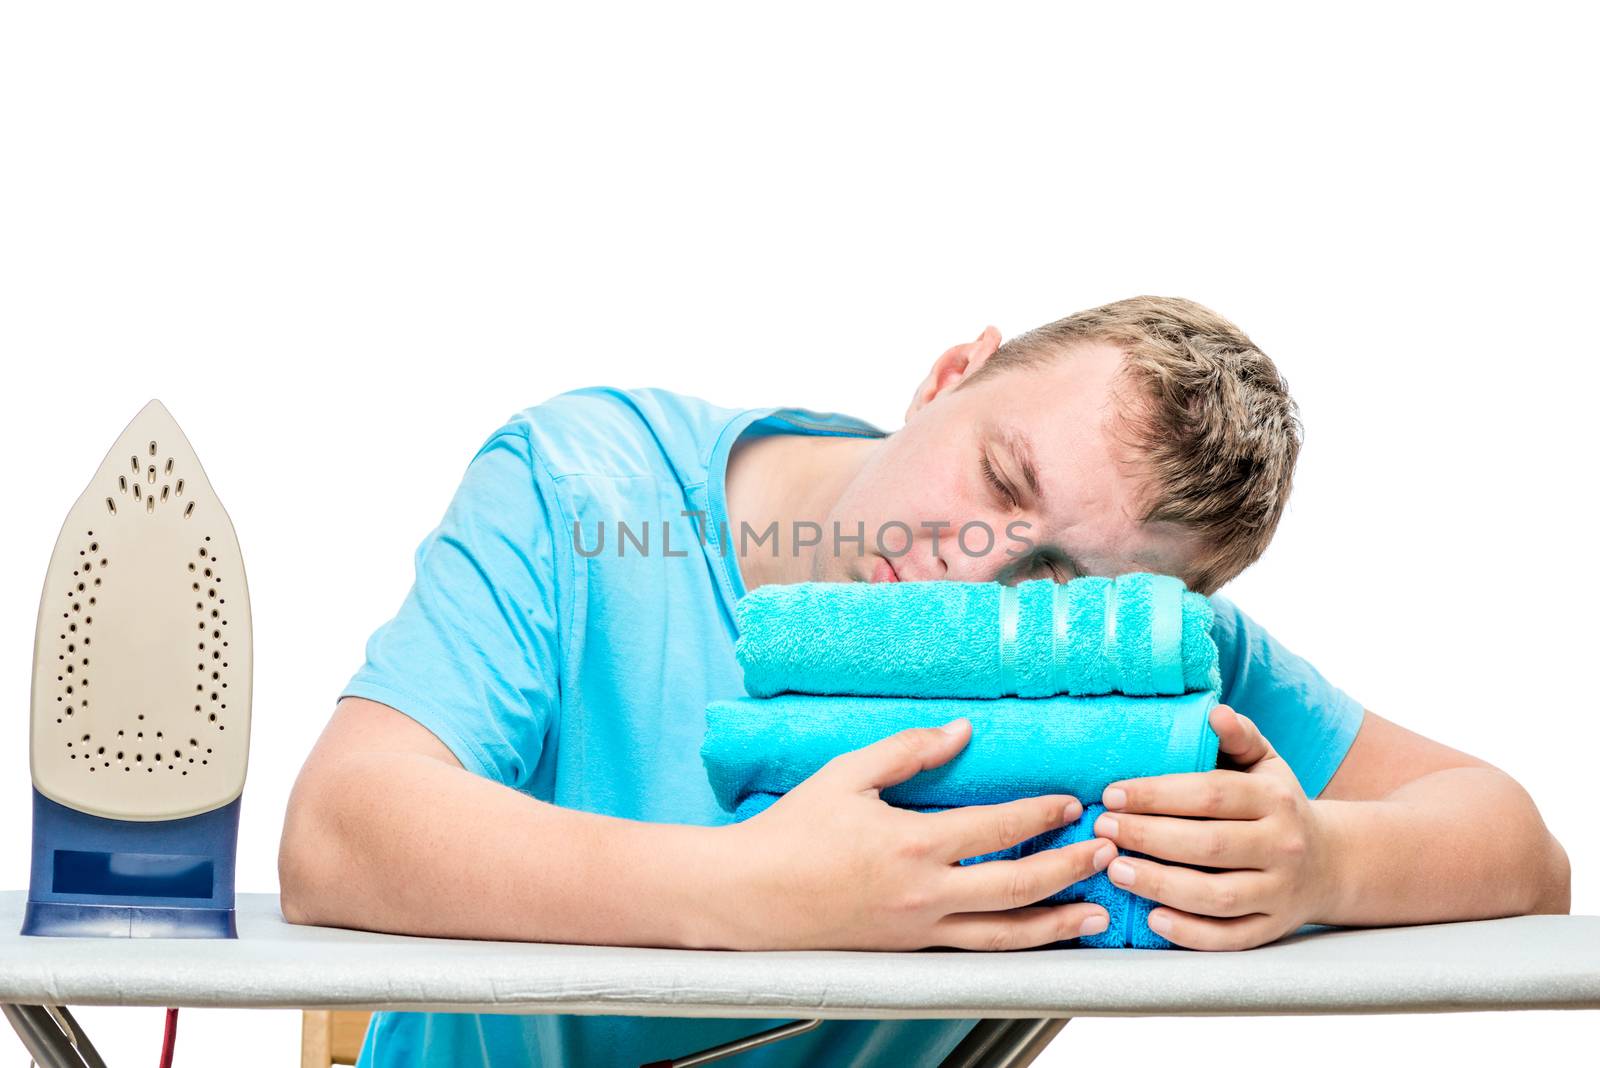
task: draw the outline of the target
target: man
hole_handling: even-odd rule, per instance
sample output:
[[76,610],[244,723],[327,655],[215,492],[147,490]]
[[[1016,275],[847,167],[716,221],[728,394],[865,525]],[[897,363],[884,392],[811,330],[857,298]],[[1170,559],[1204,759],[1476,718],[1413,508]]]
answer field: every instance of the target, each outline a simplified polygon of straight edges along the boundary
[[[1156,570],[1209,595],[1261,555],[1285,507],[1300,442],[1295,407],[1270,360],[1228,321],[1189,301],[1139,297],[1075,315],[1002,344],[992,329],[938,357],[893,435],[845,415],[794,409],[731,410],[660,390],[577,389],[517,414],[477,451],[442,522],[416,552],[416,581],[396,617],[378,629],[293,791],[279,857],[283,908],[290,921],[465,938],[721,948],[1007,949],[1042,945],[1105,929],[1105,912],[1095,904],[1032,905],[1098,870],[1157,903],[1150,924],[1178,945],[1203,950],[1258,946],[1308,923],[1379,925],[1568,910],[1569,864],[1526,793],[1502,771],[1367,712],[1222,597],[1214,598],[1225,702],[1210,719],[1223,744],[1219,770],[1113,783],[1093,840],[1011,862],[956,864],[1078,818],[1081,802],[1060,795],[925,815],[882,804],[877,790],[952,759],[969,740],[970,722],[906,732],[837,758],[759,816],[735,825],[715,806],[698,757],[707,701],[740,693],[732,602],[763,582],[1003,580]],[[635,1064],[690,1052],[785,1021],[380,1013],[370,1029],[360,1064]],[[828,1021],[815,1031],[740,1055],[742,1065],[936,1065],[974,1021]],[[958,538],[971,523],[1001,536]]]

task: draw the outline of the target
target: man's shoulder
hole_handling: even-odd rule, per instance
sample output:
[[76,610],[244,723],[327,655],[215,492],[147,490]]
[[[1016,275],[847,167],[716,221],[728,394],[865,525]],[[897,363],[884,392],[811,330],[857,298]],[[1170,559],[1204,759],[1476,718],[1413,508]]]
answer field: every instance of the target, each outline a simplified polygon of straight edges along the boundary
[[664,466],[687,476],[696,466],[703,468],[720,433],[746,409],[724,407],[695,396],[656,387],[623,388],[596,385],[566,391],[516,413],[490,437],[510,432],[524,435],[544,469],[554,478],[577,476],[626,477],[660,474]]
[[1209,596],[1213,619],[1211,634],[1218,651],[1224,698],[1234,691],[1242,676],[1249,672],[1249,661],[1262,655],[1262,639],[1269,637],[1256,622],[1240,610],[1234,602],[1219,594]]
[[1212,609],[1213,620],[1211,634],[1218,647],[1225,679],[1238,665],[1237,661],[1241,655],[1248,655],[1252,642],[1259,642],[1267,633],[1257,622],[1242,611],[1234,602],[1220,594],[1213,593],[1208,599]]

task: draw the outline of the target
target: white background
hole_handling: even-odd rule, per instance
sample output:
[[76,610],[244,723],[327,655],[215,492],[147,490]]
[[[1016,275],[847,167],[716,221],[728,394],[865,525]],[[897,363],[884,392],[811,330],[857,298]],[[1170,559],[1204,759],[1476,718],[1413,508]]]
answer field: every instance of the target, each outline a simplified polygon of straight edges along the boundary
[[[785,403],[853,413],[892,430],[932,358],[993,322],[1005,335],[1133,293],[1184,294],[1232,317],[1277,361],[1301,406],[1308,434],[1291,507],[1268,555],[1224,592],[1371,709],[1502,767],[1527,787],[1573,859],[1573,912],[1600,913],[1600,837],[1593,828],[1599,584],[1592,569],[1596,363],[1595,26],[1575,8],[1098,6],[1094,9],[675,5],[528,11],[517,5],[6,4],[0,26],[0,344],[6,405],[0,441],[9,472],[0,542],[0,692],[12,711],[0,732],[0,888],[27,886],[29,662],[42,573],[63,518],[123,426],[151,396],[164,400],[188,434],[237,527],[248,567],[256,632],[255,723],[238,866],[241,890],[276,891],[276,850],[288,788],[372,631],[399,606],[412,560],[482,438],[514,411],[580,384],[662,385],[735,407]],[[1076,1020],[1040,1065],[1175,1059],[1189,1065],[1487,1063],[1596,1036],[1593,1012],[1416,1017]],[[176,1064],[296,1065],[298,1013],[183,1010]],[[79,1014],[113,1065],[156,1059],[162,1010],[86,1008]],[[0,1064],[27,1061],[0,1033]]]

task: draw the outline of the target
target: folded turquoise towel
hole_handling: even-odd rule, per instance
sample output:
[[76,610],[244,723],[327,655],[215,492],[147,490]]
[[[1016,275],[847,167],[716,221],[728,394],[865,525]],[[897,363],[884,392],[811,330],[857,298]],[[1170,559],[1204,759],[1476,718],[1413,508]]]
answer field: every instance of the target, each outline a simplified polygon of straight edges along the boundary
[[[1147,918],[1157,903],[1116,886],[1102,870],[1038,902],[1042,904],[1088,902],[1105,907],[1108,917],[1108,929],[1100,934],[1079,937],[1073,942],[1091,948],[1124,948],[1161,949],[1176,948],[1175,944],[1150,929]],[[1033,855],[1046,849],[1079,843],[1095,837],[1093,828],[1098,816],[1107,810],[1102,804],[1086,804],[1083,815],[1071,824],[1045,833],[1011,848],[959,861],[963,866],[995,860],[1014,860]],[[761,812],[779,799],[777,794],[757,793],[746,796],[735,813],[735,820],[741,822]],[[912,806],[916,811],[938,812],[954,806]],[[1123,849],[1121,855],[1140,857],[1145,854]],[[1174,864],[1169,860],[1158,858],[1161,863]]]
[[711,702],[706,709],[707,728],[700,752],[717,802],[732,813],[743,796],[753,792],[785,793],[820,769],[831,758],[909,728],[937,726],[964,715],[974,726],[968,743],[953,760],[883,790],[883,799],[898,806],[991,804],[1037,794],[1069,793],[1086,803],[1099,798],[1106,784],[1125,778],[1214,768],[1219,743],[1206,718],[1218,700],[1211,690],[1163,698],[1136,698],[1118,694],[1090,697],[970,699],[941,698],[841,697],[789,694],[767,699],[739,698]]
[[762,585],[740,598],[735,607],[739,635],[734,648],[750,695],[765,698],[782,692],[972,698],[1110,694],[1167,695],[1221,688],[1210,599],[1189,591],[1177,577],[1137,571],[1112,578],[1082,577],[1061,585],[1045,578],[1009,585],[938,580],[889,584],[814,582]]
[[[701,755],[718,805],[739,819],[748,818],[819,770],[829,759],[911,727],[937,726],[963,715],[973,722],[969,743],[953,760],[883,790],[880,797],[898,807],[931,811],[1061,792],[1078,797],[1087,810],[1081,820],[1010,850],[962,861],[970,863],[1016,856],[1093,837],[1089,807],[1097,805],[1106,785],[1123,778],[1214,769],[1219,742],[1207,719],[1217,693],[1202,691],[1178,696],[1137,698],[1119,694],[1085,697],[970,699],[787,695],[766,699],[740,698],[710,703]],[[1094,900],[1107,908],[1112,921],[1107,933],[1079,940],[1087,945],[1161,948],[1170,945],[1143,922],[1152,904],[1117,886],[1100,873],[1050,900]]]

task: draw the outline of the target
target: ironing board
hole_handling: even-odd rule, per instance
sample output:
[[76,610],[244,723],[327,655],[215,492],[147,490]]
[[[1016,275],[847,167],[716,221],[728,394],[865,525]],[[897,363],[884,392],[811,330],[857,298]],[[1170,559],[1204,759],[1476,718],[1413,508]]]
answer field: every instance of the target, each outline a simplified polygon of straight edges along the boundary
[[[37,1061],[49,1068],[98,1064],[76,1052],[43,1006],[91,1005],[384,1010],[820,1019],[985,1018],[946,1065],[1023,1065],[1073,1016],[1349,1014],[1600,1008],[1600,916],[1533,916],[1435,925],[1366,929],[1307,927],[1268,946],[1236,953],[1058,948],[995,953],[934,950],[915,952],[729,952],[437,939],[288,924],[273,893],[237,895],[237,940],[21,937],[25,892],[0,892],[0,1003]],[[695,1051],[661,1050],[661,1058],[682,1057]]]

